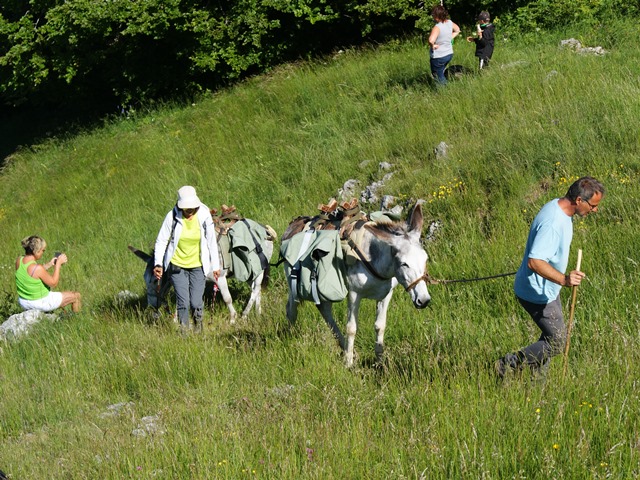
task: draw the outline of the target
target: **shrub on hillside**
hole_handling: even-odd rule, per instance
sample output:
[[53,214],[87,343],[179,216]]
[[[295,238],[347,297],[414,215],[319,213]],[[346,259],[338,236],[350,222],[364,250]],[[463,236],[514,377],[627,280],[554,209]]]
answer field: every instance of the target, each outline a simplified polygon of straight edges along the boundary
[[512,34],[524,34],[544,29],[549,29],[578,24],[592,24],[610,20],[617,17],[631,16],[640,14],[640,5],[636,2],[632,2],[628,0],[536,0],[530,3],[504,15],[501,19],[501,29]]
[[43,1],[22,2],[17,0],[0,5],[0,93],[4,104],[32,103],[40,104],[72,98],[95,103],[99,99],[111,105],[136,103],[164,97],[188,95],[204,88],[215,88],[241,77],[258,72],[289,59],[330,50],[337,46],[362,42],[363,36],[378,31],[378,21],[394,31],[413,23],[402,9],[417,2],[405,0],[388,1],[373,8],[375,1],[309,0],[240,0],[208,3],[195,0],[150,0],[143,2],[124,0],[97,2],[91,0]]
[[[89,106],[94,110],[105,107],[112,112],[116,105],[134,105],[164,98],[188,97],[204,89],[215,89],[245,76],[263,71],[282,62],[329,52],[335,49],[383,39],[416,29],[416,20],[426,19],[429,24],[431,3],[414,0],[237,0],[225,2],[202,2],[198,0],[148,0],[141,2],[126,0],[97,1],[91,0],[8,0],[0,3],[0,105],[27,103],[33,105],[72,103]],[[448,8],[475,15],[481,7],[468,0],[450,0]],[[513,0],[509,2],[488,1],[482,4],[512,8],[523,2]]]

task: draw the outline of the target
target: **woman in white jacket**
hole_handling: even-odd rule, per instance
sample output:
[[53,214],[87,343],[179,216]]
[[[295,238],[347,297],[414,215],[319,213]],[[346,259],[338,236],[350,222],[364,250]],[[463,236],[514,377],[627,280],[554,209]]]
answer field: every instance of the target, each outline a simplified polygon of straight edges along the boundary
[[214,226],[209,208],[201,202],[193,186],[183,186],[178,191],[178,197],[176,205],[166,216],[156,239],[154,257],[154,274],[158,280],[161,280],[165,270],[175,290],[178,318],[183,332],[190,330],[190,311],[193,318],[196,332],[202,332],[202,323],[204,300],[205,278],[210,275],[217,281],[220,271],[219,257]]

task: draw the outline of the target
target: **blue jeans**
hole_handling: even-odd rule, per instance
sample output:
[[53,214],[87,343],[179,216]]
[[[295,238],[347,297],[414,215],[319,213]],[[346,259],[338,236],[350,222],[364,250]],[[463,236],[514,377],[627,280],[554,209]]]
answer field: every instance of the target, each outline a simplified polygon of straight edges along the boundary
[[174,287],[176,295],[176,302],[178,318],[182,327],[190,327],[189,311],[191,310],[196,327],[201,325],[203,313],[204,302],[205,276],[202,267],[190,268],[183,268],[170,264],[170,280]]
[[444,73],[446,67],[453,57],[453,53],[448,55],[440,58],[431,58],[430,60],[431,72],[436,82],[443,85],[447,83]]

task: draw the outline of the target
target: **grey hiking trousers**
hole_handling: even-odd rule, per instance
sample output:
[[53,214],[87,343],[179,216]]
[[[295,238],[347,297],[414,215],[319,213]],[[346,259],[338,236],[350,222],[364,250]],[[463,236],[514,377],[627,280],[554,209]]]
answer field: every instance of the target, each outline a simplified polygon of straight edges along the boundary
[[563,318],[562,310],[559,296],[555,300],[547,304],[537,304],[529,302],[517,297],[519,302],[532,318],[541,331],[541,335],[536,342],[520,350],[517,354],[520,361],[535,369],[545,366],[551,357],[560,354],[563,350],[566,340],[566,330]]
[[202,321],[204,304],[205,276],[202,267],[190,268],[183,268],[170,264],[170,280],[174,287],[176,295],[176,302],[178,318],[182,327],[188,328],[190,324],[189,312],[191,310],[195,325],[200,326]]

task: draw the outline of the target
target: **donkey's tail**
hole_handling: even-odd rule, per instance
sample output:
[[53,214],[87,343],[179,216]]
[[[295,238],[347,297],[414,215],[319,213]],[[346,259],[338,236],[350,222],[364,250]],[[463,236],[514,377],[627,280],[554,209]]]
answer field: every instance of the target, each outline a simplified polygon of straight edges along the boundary
[[269,263],[263,272],[263,278],[261,284],[261,288],[266,289],[268,286],[270,278],[270,270],[271,266]]
[[130,245],[129,244],[128,249],[141,259],[146,262],[153,259],[153,256]]

